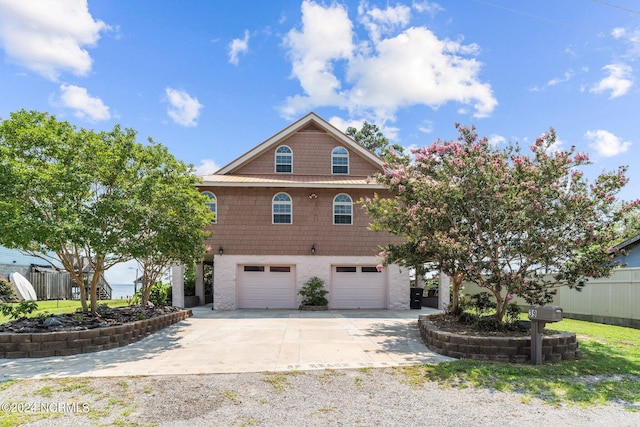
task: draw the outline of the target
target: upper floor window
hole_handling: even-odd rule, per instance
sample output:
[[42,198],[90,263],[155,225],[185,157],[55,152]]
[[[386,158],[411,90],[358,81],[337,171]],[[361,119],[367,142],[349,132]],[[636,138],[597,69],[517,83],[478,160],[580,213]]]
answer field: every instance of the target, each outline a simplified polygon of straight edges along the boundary
[[209,199],[205,204],[213,214],[214,216],[212,223],[217,223],[217,200],[216,195],[208,191],[203,191],[205,192],[200,193],[205,196]]
[[277,148],[275,155],[275,173],[292,173],[293,163],[293,154],[291,148],[287,146],[281,146]]
[[278,193],[273,197],[272,206],[272,220],[273,224],[292,224],[292,199],[288,194],[284,193]]
[[335,147],[332,152],[332,174],[349,174],[349,154],[347,150],[343,147]]
[[353,215],[352,206],[353,205],[351,197],[346,194],[339,194],[334,198],[333,203],[333,208],[334,224],[338,225],[341,224],[345,224],[349,225],[352,224]]

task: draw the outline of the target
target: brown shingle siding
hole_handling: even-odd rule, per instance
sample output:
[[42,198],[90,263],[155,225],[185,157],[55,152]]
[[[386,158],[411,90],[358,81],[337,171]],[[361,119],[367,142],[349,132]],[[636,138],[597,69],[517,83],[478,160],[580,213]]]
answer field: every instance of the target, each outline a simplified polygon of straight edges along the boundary
[[252,175],[275,174],[275,150],[282,145],[288,145],[293,150],[293,175],[331,175],[331,151],[338,146],[344,146],[349,152],[349,176],[369,176],[378,171],[377,167],[325,132],[299,132],[270,148],[250,162],[235,170],[233,174],[246,175]]
[[[282,255],[309,255],[312,244],[316,244],[316,255],[335,255],[364,256],[376,254],[380,246],[399,239],[385,233],[378,233],[368,230],[369,218],[360,206],[355,204],[360,198],[371,195],[371,191],[360,189],[349,190],[337,189],[267,188],[201,187],[202,191],[212,191],[218,198],[218,222],[209,227],[215,234],[207,242],[215,255],[221,245],[227,254]],[[271,204],[273,196],[282,191],[292,196],[293,224],[272,224]],[[333,225],[333,200],[336,195],[342,193],[348,194],[354,200],[352,225]],[[313,192],[318,198],[308,198]]]

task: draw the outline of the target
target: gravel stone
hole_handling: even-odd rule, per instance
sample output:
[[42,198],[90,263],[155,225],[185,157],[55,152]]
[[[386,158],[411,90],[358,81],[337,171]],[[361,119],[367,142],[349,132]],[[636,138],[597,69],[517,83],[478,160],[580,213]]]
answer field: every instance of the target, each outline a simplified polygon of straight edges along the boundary
[[372,369],[354,370],[328,370],[201,375],[24,380],[0,386],[0,402],[77,402],[90,408],[88,412],[59,414],[54,418],[48,415],[41,419],[29,418],[28,426],[144,425],[159,426],[438,426],[448,427],[469,426],[513,426],[521,427],[547,425],[560,427],[605,426],[628,427],[640,425],[640,407],[611,404],[584,407],[572,404],[552,405],[539,399],[532,399],[517,393],[475,388],[448,388],[434,382],[427,382],[417,385],[410,384],[401,369],[390,368]]

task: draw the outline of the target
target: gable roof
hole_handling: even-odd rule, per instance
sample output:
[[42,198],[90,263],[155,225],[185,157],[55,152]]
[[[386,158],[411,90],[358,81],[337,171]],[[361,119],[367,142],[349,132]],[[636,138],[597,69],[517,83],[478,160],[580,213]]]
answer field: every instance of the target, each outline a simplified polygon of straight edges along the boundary
[[[347,147],[378,167],[382,168],[383,162],[381,159],[325,120],[313,112],[309,113],[244,154],[220,169],[212,175],[225,175],[231,173],[272,147],[295,133],[308,127],[314,127],[324,131],[338,140]],[[206,182],[208,177],[203,177]]]
[[614,246],[613,251],[618,251],[626,248],[640,241],[640,234],[637,235],[618,244]]

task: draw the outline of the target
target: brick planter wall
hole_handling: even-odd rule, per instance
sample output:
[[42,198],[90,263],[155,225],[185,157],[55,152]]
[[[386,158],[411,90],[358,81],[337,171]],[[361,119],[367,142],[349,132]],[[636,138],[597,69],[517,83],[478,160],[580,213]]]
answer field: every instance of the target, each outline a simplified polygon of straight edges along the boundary
[[65,332],[31,333],[0,333],[0,358],[33,358],[59,356],[67,356],[76,354],[96,352],[124,346],[138,341],[156,331],[193,316],[191,310],[182,310],[156,317],[116,326],[75,331]]
[[[520,363],[525,363],[531,361],[531,337],[490,337],[463,335],[442,331],[429,319],[430,315],[420,315],[418,320],[421,337],[428,348],[440,354],[455,358]],[[581,357],[575,333],[561,332],[556,334],[543,336],[543,361],[573,360]]]

